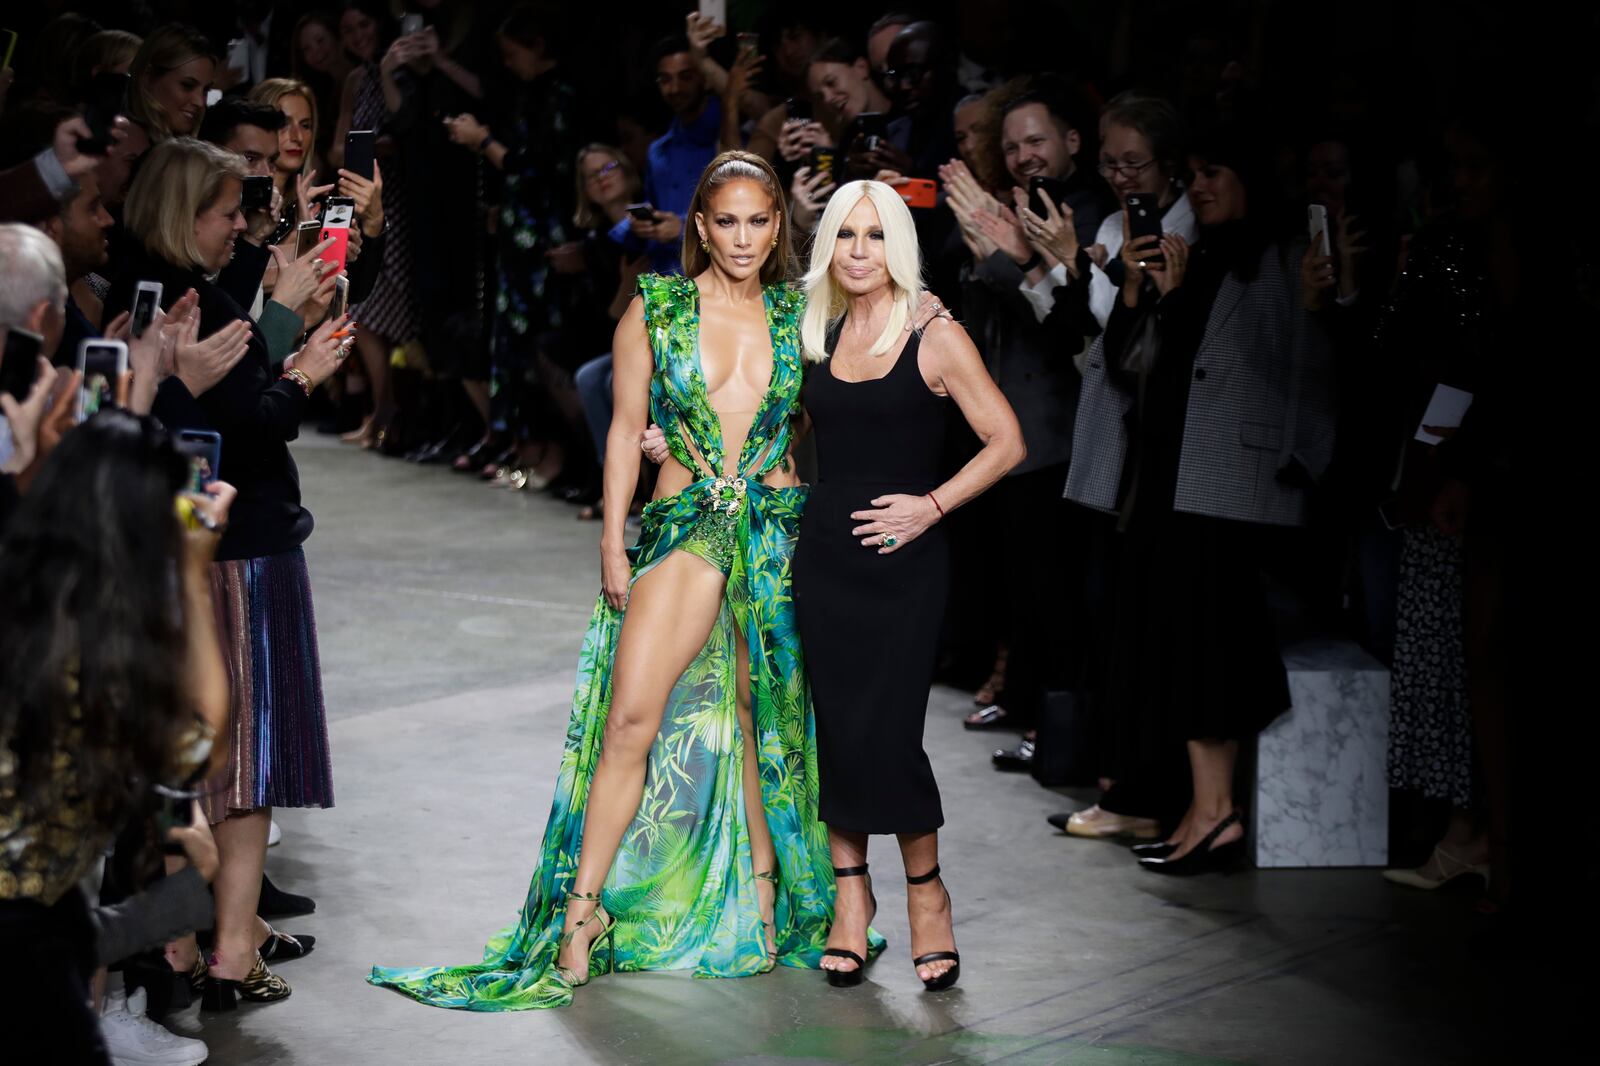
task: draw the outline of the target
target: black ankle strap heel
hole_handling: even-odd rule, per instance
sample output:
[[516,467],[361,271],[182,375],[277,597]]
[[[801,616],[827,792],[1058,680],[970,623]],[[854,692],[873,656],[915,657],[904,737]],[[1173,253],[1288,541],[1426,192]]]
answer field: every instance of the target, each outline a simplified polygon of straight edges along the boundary
[[[952,950],[927,953],[916,957],[912,960],[914,968],[940,961],[950,961],[954,964],[943,973],[933,978],[923,981],[926,990],[931,992],[942,991],[954,986],[960,978],[960,956],[958,951]],[[953,938],[953,908],[947,886],[943,886],[940,866],[936,864],[932,870],[920,876],[907,876],[907,884],[915,886],[927,884],[940,879],[945,892],[948,908],[952,908],[952,940]]]
[[[856,965],[855,969],[849,971],[825,970],[829,985],[833,987],[854,987],[861,984],[867,960],[856,952],[843,948],[827,947],[823,953],[823,957],[836,957],[853,961]],[[864,864],[859,866],[847,868],[834,868],[833,873],[836,879],[855,877],[865,877],[868,882],[869,897],[874,917],[877,910],[877,902],[871,886],[871,879],[868,865]]]

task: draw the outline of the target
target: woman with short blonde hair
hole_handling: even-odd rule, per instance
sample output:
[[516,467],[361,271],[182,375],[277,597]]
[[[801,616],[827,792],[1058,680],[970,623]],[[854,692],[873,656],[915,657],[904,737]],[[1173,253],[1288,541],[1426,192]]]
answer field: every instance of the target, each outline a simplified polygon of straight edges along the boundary
[[217,64],[215,53],[208,38],[194,28],[175,23],[160,27],[142,41],[129,69],[132,79],[129,91],[128,115],[147,131],[152,141],[158,142],[172,137],[191,136],[198,130],[206,108],[206,97],[212,86]]
[[128,193],[123,220],[128,231],[136,236],[150,253],[176,266],[213,271],[196,241],[195,218],[216,201],[228,178],[242,182],[247,173],[242,158],[210,143],[188,138],[176,138],[157,145],[147,156]]
[[[912,963],[928,991],[948,989],[960,978],[949,895],[939,878],[937,829],[944,823],[939,792],[921,741],[949,584],[949,544],[940,523],[947,513],[985,491],[1021,461],[1026,452],[1017,420],[963,328],[936,318],[919,331],[910,328],[922,300],[922,269],[915,224],[898,191],[878,181],[856,181],[835,191],[819,223],[804,284],[807,299],[800,337],[810,369],[802,398],[816,435],[817,473],[800,526],[793,562],[793,603],[815,709],[819,779],[818,817],[826,824],[837,886],[835,916],[821,964],[833,986],[859,985],[869,952],[869,924],[877,911],[865,864],[869,834],[896,834],[907,878]],[[960,471],[945,479],[945,435],[953,402],[984,446]]]

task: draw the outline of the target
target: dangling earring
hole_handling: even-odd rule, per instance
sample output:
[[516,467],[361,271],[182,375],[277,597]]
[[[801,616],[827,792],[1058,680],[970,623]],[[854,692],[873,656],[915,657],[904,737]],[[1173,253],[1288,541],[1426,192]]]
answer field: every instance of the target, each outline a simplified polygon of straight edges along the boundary
[[775,250],[778,246],[779,242],[779,238],[775,237],[771,243],[771,248]]
[[700,243],[702,250],[709,253],[709,242],[703,239]]

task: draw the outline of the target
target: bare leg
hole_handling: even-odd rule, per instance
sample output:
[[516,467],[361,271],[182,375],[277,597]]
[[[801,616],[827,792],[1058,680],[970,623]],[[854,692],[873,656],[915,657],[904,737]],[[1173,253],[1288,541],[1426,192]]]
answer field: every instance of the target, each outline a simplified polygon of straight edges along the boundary
[[[1187,744],[1193,779],[1193,799],[1177,832],[1168,841],[1178,846],[1169,857],[1169,861],[1181,857],[1191,851],[1222,821],[1235,811],[1232,796],[1233,775],[1238,746],[1237,740],[1189,740]],[[1235,824],[1224,831],[1211,846],[1216,847],[1243,837],[1243,826]]]
[[[929,953],[956,950],[950,898],[941,878],[919,885],[907,885],[908,918],[911,932],[911,954],[913,958]],[[897,835],[907,878],[926,875],[938,865],[938,844],[936,832]],[[942,975],[956,965],[955,960],[939,960],[916,967],[919,979],[927,981]],[[933,933],[924,933],[924,929],[933,929]]]
[[[777,873],[775,848],[766,816],[761,787],[758,753],[758,734],[753,719],[750,690],[749,652],[743,633],[736,633],[737,646],[736,676],[738,715],[744,751],[742,778],[747,822],[754,873]],[[776,950],[775,908],[777,884],[758,879],[755,886],[759,897],[768,953],[773,954]]]
[[211,967],[213,976],[234,980],[245,978],[254,965],[259,945],[264,936],[257,910],[271,820],[270,807],[235,815],[212,827],[221,862],[213,886],[215,901],[215,965]]
[[365,445],[374,442],[383,419],[387,416],[387,406],[390,400],[390,380],[389,355],[392,345],[381,335],[365,330],[357,330],[355,344],[361,359],[373,406],[373,412],[369,420],[358,434],[352,435],[346,439],[360,439]]
[[[199,951],[195,935],[191,933],[169,942],[165,946],[165,957],[171,967],[175,972],[187,974],[192,971],[199,956]],[[180,856],[164,856],[164,871],[170,876],[180,871],[188,865],[187,860]]]
[[[865,959],[868,951],[867,931],[875,910],[871,898],[870,885],[867,877],[847,877],[836,879],[835,911],[827,946],[850,950]],[[865,865],[867,860],[868,834],[829,828],[830,853],[834,867],[842,869]],[[820,964],[822,969],[849,972],[859,968],[854,961],[836,956],[824,956]]]
[[489,394],[489,385],[488,381],[469,380],[463,379],[461,383],[464,391],[486,427],[486,434],[493,431],[487,428],[491,425]]
[[[722,604],[726,578],[706,562],[685,552],[674,552],[633,585],[615,656],[612,695],[600,755],[588,792],[583,838],[572,892],[598,895],[614,860],[617,849],[641,802],[649,751],[659,733],[666,702],[675,683],[706,641]],[[559,967],[581,974],[586,973],[589,942],[602,931],[596,921],[575,937],[557,959]],[[595,911],[597,903],[576,900],[568,903],[563,930],[570,931]]]

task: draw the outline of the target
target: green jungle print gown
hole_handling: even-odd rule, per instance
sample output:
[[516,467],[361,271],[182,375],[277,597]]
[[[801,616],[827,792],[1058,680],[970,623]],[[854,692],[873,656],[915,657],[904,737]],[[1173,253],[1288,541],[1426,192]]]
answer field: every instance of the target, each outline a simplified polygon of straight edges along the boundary
[[[601,892],[605,909],[618,920],[611,947],[596,943],[591,972],[694,969],[696,977],[738,977],[770,970],[754,879],[742,787],[743,746],[736,709],[736,626],[750,648],[750,688],[763,799],[778,858],[776,921],[780,963],[796,967],[817,968],[831,922],[834,887],[826,830],[817,820],[817,771],[812,710],[791,601],[790,562],[807,489],[765,487],[759,479],[785,461],[803,377],[798,327],[804,296],[786,285],[768,286],[763,295],[774,353],[771,381],[737,461],[737,477],[709,477],[725,468],[720,420],[708,400],[699,354],[699,293],[691,278],[649,275],[639,279],[654,362],[650,409],[677,461],[707,477],[646,507],[633,559],[633,582],[676,550],[688,550],[722,569],[728,578],[723,607],[704,647],[673,688],[648,764],[642,802]],[[485,1012],[566,1006],[574,993],[554,967],[566,900],[577,866],[587,793],[601,748],[622,615],[599,596],[585,638],[557,786],[538,861],[519,920],[490,940],[478,965],[373,969],[368,980],[432,1005]],[[882,950],[882,938],[873,933],[872,951]]]

